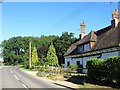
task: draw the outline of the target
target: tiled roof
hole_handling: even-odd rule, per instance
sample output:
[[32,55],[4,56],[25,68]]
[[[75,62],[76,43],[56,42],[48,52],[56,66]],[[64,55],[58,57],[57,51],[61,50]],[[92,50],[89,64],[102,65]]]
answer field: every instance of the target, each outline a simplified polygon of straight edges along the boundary
[[97,35],[96,37],[95,31],[92,31],[82,39],[77,42],[78,44],[76,45],[79,45],[87,43],[91,41],[96,41],[97,39]]
[[96,41],[97,39],[97,37],[95,33],[97,32],[94,31],[92,31],[82,39],[81,40],[77,40],[77,42],[73,43],[69,48],[65,54],[64,53],[65,56],[71,54],[76,48],[77,50],[77,46],[80,45],[87,43],[91,41]]
[[118,27],[114,28],[112,28],[108,30],[108,31],[101,34],[97,36],[97,41],[92,49],[93,50],[97,50],[101,49],[108,48],[116,46],[118,46],[118,45],[120,41],[118,39],[120,38],[118,36],[120,35],[119,31],[120,32],[120,30],[118,30]]
[[77,47],[77,43],[79,42],[76,42],[72,44],[64,55],[65,56],[70,55]]
[[77,41],[78,42],[73,43],[68,50],[64,55],[66,56],[71,55],[75,52],[75,48],[76,50],[78,45],[82,45],[88,42],[93,41],[96,43],[94,45],[89,51],[99,50],[112,47],[117,46],[120,44],[120,22],[119,22],[117,27],[113,28],[110,26],[107,27],[102,29],[95,32],[96,31],[92,31],[82,39]]

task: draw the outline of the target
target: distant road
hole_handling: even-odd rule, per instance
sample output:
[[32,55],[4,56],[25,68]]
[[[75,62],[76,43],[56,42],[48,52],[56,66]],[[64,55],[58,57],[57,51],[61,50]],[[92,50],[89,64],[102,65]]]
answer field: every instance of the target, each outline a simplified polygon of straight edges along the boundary
[[2,68],[3,64],[0,60],[0,70]]
[[[0,89],[3,88],[12,88],[7,90],[14,90],[12,89],[16,90],[16,88],[23,88],[19,90],[71,90],[69,89],[64,87],[64,89],[62,86],[56,85],[53,83],[49,81],[43,79],[39,79],[22,71],[18,69],[20,68],[17,67],[2,67],[2,69],[0,69],[0,82],[1,80],[0,85]],[[32,89],[34,88],[40,88],[38,89]],[[5,90],[7,89],[3,89],[1,90]]]

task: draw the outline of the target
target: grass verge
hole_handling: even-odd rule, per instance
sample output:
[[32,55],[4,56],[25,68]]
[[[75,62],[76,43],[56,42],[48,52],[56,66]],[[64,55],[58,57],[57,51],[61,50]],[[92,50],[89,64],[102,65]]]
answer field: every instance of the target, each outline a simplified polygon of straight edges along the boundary
[[21,67],[20,70],[31,71],[32,71],[32,70]]
[[62,74],[57,74],[55,75],[48,76],[48,78],[55,81],[59,80],[60,81],[65,81],[67,79],[63,77],[65,76]]

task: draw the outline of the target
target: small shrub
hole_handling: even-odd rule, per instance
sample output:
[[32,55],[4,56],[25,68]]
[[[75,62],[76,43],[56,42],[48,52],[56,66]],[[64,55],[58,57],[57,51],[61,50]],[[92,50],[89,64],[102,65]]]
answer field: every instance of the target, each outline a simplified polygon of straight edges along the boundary
[[71,77],[71,73],[66,73],[65,75],[64,73],[64,78],[68,78]]
[[48,67],[41,67],[40,66],[39,71],[43,72],[43,71],[48,73],[49,71],[50,73],[50,68]]
[[72,70],[70,71],[74,71],[78,68],[77,67],[76,65],[71,65],[68,67]]
[[61,67],[64,68],[65,64],[62,64]]
[[40,72],[40,70],[36,75],[40,77],[47,77],[48,73],[44,72]]
[[66,73],[70,73],[71,71],[71,69],[69,68],[67,68],[63,71]]
[[43,72],[44,70],[44,68],[42,67],[38,69],[40,70],[38,71]]

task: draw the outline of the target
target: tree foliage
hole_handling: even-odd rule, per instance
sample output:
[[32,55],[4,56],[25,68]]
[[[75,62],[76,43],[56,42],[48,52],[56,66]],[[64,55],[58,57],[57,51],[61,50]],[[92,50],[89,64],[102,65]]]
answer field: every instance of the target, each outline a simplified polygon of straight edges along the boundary
[[32,49],[33,47],[34,46],[35,46],[37,50],[39,58],[39,61],[41,61],[41,59],[45,61],[42,61],[42,64],[45,64],[47,62],[46,59],[47,54],[48,50],[48,48],[50,45],[52,41],[54,46],[55,46],[56,52],[59,62],[60,66],[62,64],[64,64],[64,54],[67,50],[71,44],[76,39],[73,37],[73,33],[64,32],[63,34],[62,32],[62,36],[54,36],[56,35],[45,36],[43,35],[39,37],[23,37],[21,36],[13,37],[7,40],[4,40],[1,44],[2,50],[3,48],[2,56],[4,60],[4,63],[8,65],[19,65],[17,64],[25,65],[25,67],[28,67],[29,63],[29,41],[31,38],[32,44]]
[[38,61],[39,61],[38,56],[37,50],[35,46],[33,47],[32,56],[32,60],[33,66],[36,65],[37,65]]
[[112,84],[113,81],[119,84],[120,87],[120,56],[113,56],[111,57],[106,60],[102,59],[98,59],[96,58],[97,59],[92,59],[88,61],[87,62],[88,73],[88,77],[90,80],[94,80],[103,81],[103,80],[109,82],[111,82]]
[[[44,45],[49,46],[51,42],[52,42],[55,37],[56,36],[49,36],[33,37],[26,37],[16,36],[18,37],[13,37],[7,40],[4,40],[1,45],[2,49],[3,49],[2,56],[4,60],[4,63],[8,65],[14,65],[21,64],[26,66],[26,67],[28,66],[29,58],[29,39],[31,38],[32,43],[32,47],[35,46],[37,48],[44,46]],[[22,49],[24,52],[21,52]]]
[[64,64],[64,55],[67,50],[74,41],[76,38],[74,38],[74,34],[72,33],[65,32],[61,34],[63,35],[59,37],[57,37],[55,38],[54,43],[54,44],[56,51],[57,57],[58,55],[59,63],[60,65]]
[[57,57],[55,48],[53,44],[51,43],[50,47],[49,47],[46,59],[47,59],[49,65],[52,66],[58,66],[58,57]]
[[48,48],[50,47],[46,46],[41,46],[43,47],[39,47],[37,51],[38,53],[38,57],[41,58],[44,56],[45,58],[47,56]]

